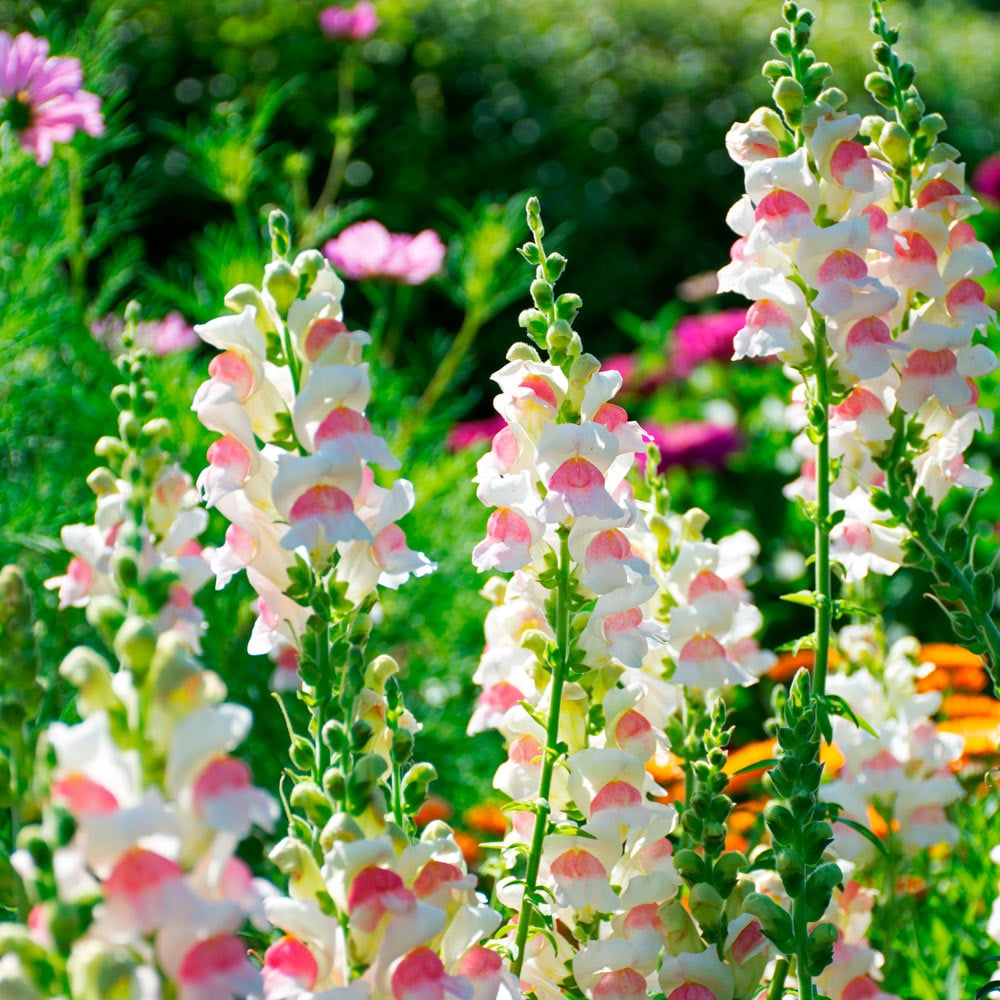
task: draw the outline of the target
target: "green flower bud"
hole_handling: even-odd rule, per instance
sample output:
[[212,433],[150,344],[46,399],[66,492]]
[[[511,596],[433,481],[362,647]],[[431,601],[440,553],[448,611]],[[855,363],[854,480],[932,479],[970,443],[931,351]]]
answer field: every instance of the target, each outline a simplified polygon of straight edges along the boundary
[[404,803],[409,811],[416,811],[425,799],[430,785],[437,777],[437,772],[431,764],[424,762],[418,762],[408,770],[404,778],[402,787]]
[[724,900],[717,890],[707,882],[699,882],[692,887],[689,896],[689,907],[692,915],[702,929],[703,933],[716,931],[720,924],[724,907]]
[[798,825],[791,811],[785,806],[779,802],[771,801],[765,809],[763,814],[766,825],[777,843],[787,843],[797,835]]
[[118,700],[111,686],[111,669],[108,661],[94,650],[81,646],[73,649],[64,659],[59,668],[59,674],[78,690],[78,709],[84,717],[100,709],[107,709],[117,705]]
[[350,741],[351,749],[356,752],[364,749],[373,737],[374,731],[370,723],[363,719],[358,719],[351,727]]
[[826,849],[833,842],[833,833],[830,824],[821,820],[817,820],[808,824],[803,831],[802,840],[802,850],[807,863],[812,864],[818,863]]
[[565,320],[559,319],[549,326],[546,335],[546,345],[550,353],[568,352],[575,341],[576,336],[570,325]]
[[333,844],[337,842],[353,843],[364,839],[364,833],[358,823],[346,813],[340,812],[333,815],[323,828],[320,837],[321,846],[326,853],[332,849]]
[[273,255],[277,258],[284,258],[290,250],[291,244],[291,238],[289,222],[287,215],[279,209],[274,209],[268,215],[268,227]]
[[788,956],[795,952],[794,934],[791,917],[778,903],[768,896],[760,893],[750,893],[744,903],[744,911],[756,917],[765,936]]
[[552,288],[548,281],[537,278],[531,283],[530,290],[531,296],[536,308],[543,313],[550,313],[554,307],[554,301]]
[[322,777],[323,787],[327,794],[333,799],[337,801],[343,801],[346,789],[346,780],[341,769],[334,767],[330,767],[324,773]]
[[307,292],[311,288],[318,274],[326,268],[326,259],[318,249],[309,249],[301,252],[297,255],[293,263],[293,271],[301,277],[305,279]]
[[[535,348],[529,344],[522,342],[515,342],[508,350],[506,355],[507,360],[540,361],[540,356]],[[539,335],[543,337],[548,325],[546,320],[541,316],[541,324]]]
[[910,157],[910,136],[905,127],[897,122],[889,122],[883,129],[879,139],[879,146],[886,157],[894,167],[901,168],[909,165]]
[[385,692],[386,683],[399,672],[399,665],[394,658],[385,653],[374,658],[370,663],[366,672],[365,685],[381,694]]
[[773,91],[773,99],[775,104],[785,115],[790,122],[796,121],[800,118],[804,102],[804,89],[799,82],[790,77],[783,77],[776,82]]
[[315,827],[321,827],[326,823],[332,814],[332,808],[327,797],[319,786],[310,781],[300,781],[293,787],[289,800],[292,807],[301,810]]
[[770,81],[774,83],[783,77],[791,76],[792,71],[788,64],[781,60],[773,59],[765,62],[762,69],[762,75]]
[[310,771],[315,761],[315,750],[311,743],[305,738],[297,735],[290,746],[289,754],[293,765],[300,770],[305,771]]
[[679,900],[676,899],[659,907],[658,915],[663,925],[668,949],[671,955],[676,956],[680,954],[703,950],[704,946],[697,928],[690,914]]
[[848,102],[848,96],[844,91],[836,87],[830,87],[822,90],[816,100],[827,105],[838,111],[842,109]]
[[138,675],[144,674],[149,667],[157,648],[158,635],[156,629],[145,619],[138,616],[130,616],[123,622],[114,639],[113,648],[122,666]]
[[110,567],[116,583],[123,589],[132,589],[138,582],[138,567],[135,555],[127,549],[118,549],[113,554],[110,561]]
[[796,897],[801,893],[805,882],[805,870],[803,860],[798,850],[792,847],[784,847],[775,852],[775,868],[789,896]]
[[285,315],[299,293],[299,279],[287,261],[279,259],[272,262],[265,267],[263,286],[270,294],[275,301],[279,314]]
[[574,293],[564,293],[557,298],[555,303],[556,317],[571,323],[583,305],[581,297]]
[[893,107],[894,89],[891,80],[881,73],[874,72],[867,75],[864,82],[865,89],[883,106],[889,108]]
[[389,769],[386,761],[379,755],[370,753],[360,758],[355,764],[353,772],[349,775],[347,783],[347,798],[356,815],[368,806],[382,776]]
[[[705,863],[701,856],[691,849],[683,849],[674,853],[673,860],[675,869],[682,878],[690,884],[700,882],[705,876]],[[686,812],[685,816],[690,814]]]
[[811,931],[808,938],[807,950],[809,969],[810,974],[814,976],[818,975],[833,962],[833,953],[834,945],[839,936],[839,932],[833,924],[825,922],[816,925]]
[[739,851],[730,851],[725,853],[715,862],[714,869],[715,884],[723,898],[728,898],[735,887],[740,874],[747,864],[747,858]]
[[835,862],[827,862],[814,870],[806,880],[805,893],[807,916],[810,921],[819,920],[825,912],[831,900],[833,889],[844,884],[843,872]]
[[792,55],[793,49],[792,36],[787,28],[781,27],[774,30],[770,37],[771,44],[778,53],[783,56],[788,57]]
[[412,732],[405,728],[399,728],[393,732],[392,747],[392,757],[398,763],[405,763],[409,761],[412,755],[414,746],[414,737]]

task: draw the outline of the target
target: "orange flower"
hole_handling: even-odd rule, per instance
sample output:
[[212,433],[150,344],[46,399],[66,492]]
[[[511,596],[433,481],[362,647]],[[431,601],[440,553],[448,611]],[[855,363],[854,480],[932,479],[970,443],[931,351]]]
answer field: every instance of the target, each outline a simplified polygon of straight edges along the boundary
[[[780,683],[789,682],[800,667],[812,668],[815,660],[815,651],[811,649],[804,649],[797,653],[788,652],[779,654],[776,662],[765,676]],[[831,647],[829,658],[830,665],[835,667],[841,660],[839,654]]]
[[938,724],[938,731],[956,733],[965,737],[965,743],[963,758],[995,755],[1000,741],[1000,718],[992,715],[970,715],[944,721]]
[[765,801],[758,799],[752,799],[740,804],[732,810],[728,820],[728,830],[726,840],[726,850],[734,850],[746,853],[755,845],[751,843],[749,838],[755,826],[764,807]]
[[455,831],[454,834],[455,841],[461,850],[467,865],[474,866],[481,858],[481,853],[478,840],[473,835],[460,831]]
[[941,708],[941,713],[949,719],[964,718],[972,716],[983,718],[1000,718],[1000,701],[988,695],[964,694],[954,694],[944,698]]
[[759,781],[767,769],[766,765],[739,775],[735,773],[755,764],[775,757],[776,743],[772,740],[760,740],[739,748],[730,750],[724,770],[730,777],[727,793],[734,796],[740,794]]
[[451,804],[439,796],[429,795],[414,817],[414,822],[420,829],[435,820],[448,820],[453,812]]
[[920,661],[933,663],[936,669],[932,673],[917,681],[917,688],[920,693],[935,690],[954,690],[966,692],[980,692],[987,686],[988,680],[982,657],[962,647],[945,643],[929,643],[920,648]]
[[475,830],[498,837],[504,837],[507,831],[508,823],[505,813],[494,804],[480,804],[469,808],[462,817],[466,825]]

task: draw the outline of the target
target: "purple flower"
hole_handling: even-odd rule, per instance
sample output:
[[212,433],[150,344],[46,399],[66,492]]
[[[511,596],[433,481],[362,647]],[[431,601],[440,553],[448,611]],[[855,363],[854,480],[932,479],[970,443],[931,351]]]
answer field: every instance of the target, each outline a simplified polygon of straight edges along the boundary
[[79,129],[94,137],[101,135],[105,129],[98,96],[82,90],[83,78],[79,60],[71,57],[49,57],[49,42],[25,32],[13,37],[0,30],[0,122],[9,122],[23,147],[33,155],[39,165],[44,166],[51,161],[54,143],[68,143]]
[[733,341],[736,334],[746,324],[746,309],[732,309],[716,313],[690,316],[682,318],[675,327],[670,348],[670,373],[676,379],[687,378],[696,367],[709,360],[730,361],[733,353]]
[[339,40],[362,41],[372,36],[380,23],[373,4],[367,0],[363,0],[351,9],[334,6],[324,9],[319,16],[319,24],[324,35],[329,38]]
[[459,422],[451,427],[447,436],[446,444],[449,451],[456,452],[463,450],[484,441],[489,441],[501,430],[507,425],[503,417],[497,414],[493,416],[481,419]]
[[743,448],[743,441],[735,428],[724,425],[694,421],[685,421],[667,426],[645,423],[643,427],[653,439],[661,454],[660,471],[675,466],[690,468],[698,466],[721,467],[729,455]]
[[353,280],[367,280],[380,279],[410,285],[422,284],[441,270],[446,249],[439,236],[433,230],[425,230],[416,235],[389,233],[378,221],[370,220],[349,226],[334,239],[325,244],[324,253],[344,276]]
[[980,195],[988,199],[996,205],[1000,205],[1000,153],[995,153],[979,163],[974,172],[971,182],[972,188]]

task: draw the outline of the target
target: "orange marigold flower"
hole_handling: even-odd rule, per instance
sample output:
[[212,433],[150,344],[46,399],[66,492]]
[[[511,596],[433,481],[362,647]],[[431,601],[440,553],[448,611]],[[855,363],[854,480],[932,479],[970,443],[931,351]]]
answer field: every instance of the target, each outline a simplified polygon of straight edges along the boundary
[[[806,649],[795,653],[788,652],[779,654],[776,662],[764,676],[781,683],[789,681],[800,667],[812,668],[815,660],[815,651],[811,649]],[[842,660],[836,650],[831,648],[829,652],[829,659],[830,665],[836,665]]]
[[454,812],[451,804],[439,796],[431,795],[425,801],[414,817],[415,824],[421,828],[435,820],[448,820]]
[[494,804],[480,804],[470,808],[464,813],[463,818],[466,825],[475,830],[503,838],[507,831],[508,825],[506,814]]

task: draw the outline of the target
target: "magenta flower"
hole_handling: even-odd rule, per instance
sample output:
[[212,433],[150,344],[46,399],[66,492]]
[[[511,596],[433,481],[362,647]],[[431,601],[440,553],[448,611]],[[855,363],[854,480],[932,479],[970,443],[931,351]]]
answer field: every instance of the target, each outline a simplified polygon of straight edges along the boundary
[[362,0],[354,8],[345,8],[334,6],[324,9],[319,16],[319,24],[324,35],[329,38],[339,40],[362,41],[372,36],[380,23],[373,4],[367,0]]
[[449,451],[457,452],[481,443],[492,440],[498,432],[506,426],[506,422],[502,416],[496,415],[486,418],[460,422],[454,425],[449,429],[446,440],[446,445]]
[[[743,448],[743,441],[735,428],[724,425],[694,421],[685,421],[667,426],[646,423],[642,426],[653,439],[661,454],[660,471],[675,466],[690,467],[705,466],[720,469],[731,454]],[[640,460],[644,460],[644,456],[640,455]]]
[[979,163],[974,172],[971,182],[972,188],[981,196],[989,200],[995,205],[1000,205],[1000,153],[995,153]]
[[82,89],[83,79],[79,60],[71,57],[49,57],[49,42],[25,32],[13,37],[0,30],[0,122],[9,122],[23,147],[34,156],[40,166],[50,163],[54,143],[68,143],[79,129],[96,138],[104,132],[100,98]]
[[746,325],[746,310],[737,308],[711,314],[688,316],[681,319],[675,327],[670,348],[670,372],[673,377],[679,379],[687,378],[696,367],[709,360],[730,361],[733,353],[733,341],[736,333]]
[[445,247],[439,236],[433,230],[425,230],[416,235],[390,233],[378,221],[370,220],[349,226],[334,239],[325,244],[324,253],[342,275],[352,280],[367,280],[380,279],[408,285],[422,284],[441,270],[445,254]]

